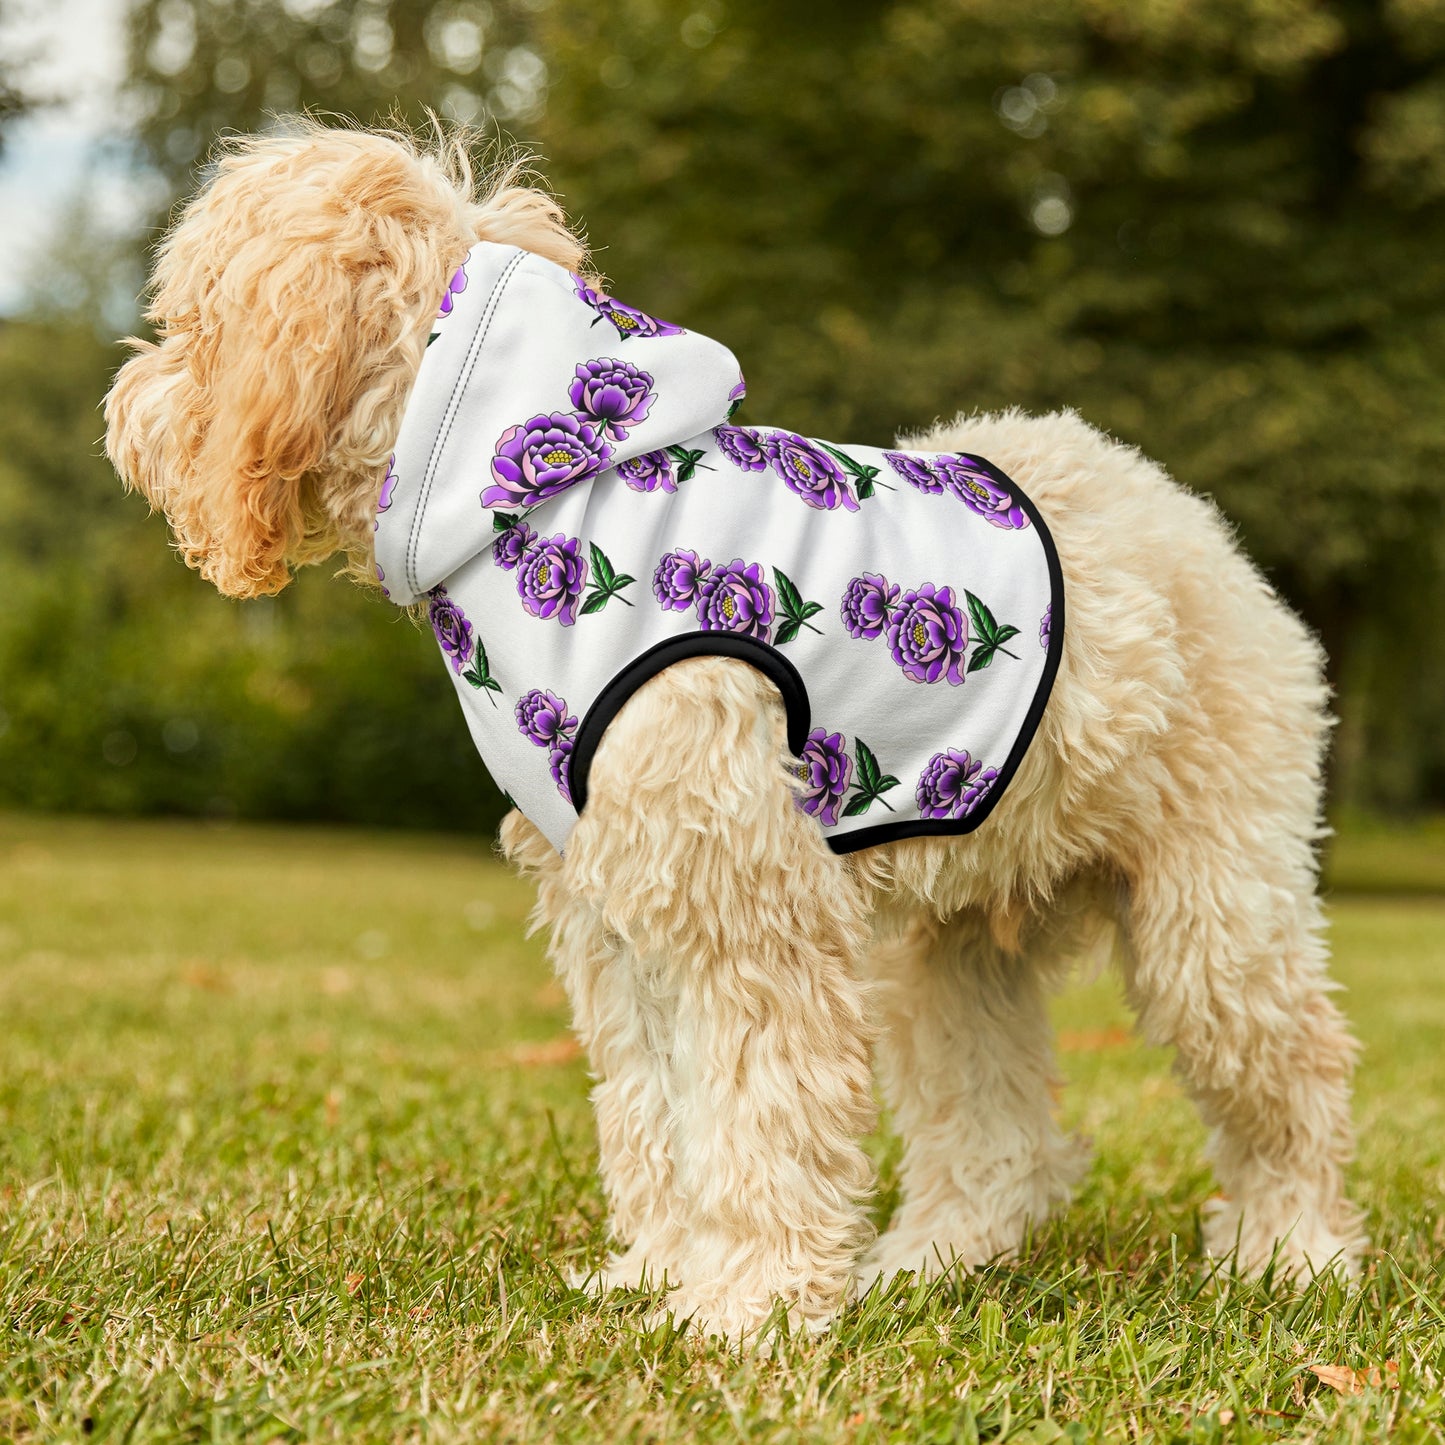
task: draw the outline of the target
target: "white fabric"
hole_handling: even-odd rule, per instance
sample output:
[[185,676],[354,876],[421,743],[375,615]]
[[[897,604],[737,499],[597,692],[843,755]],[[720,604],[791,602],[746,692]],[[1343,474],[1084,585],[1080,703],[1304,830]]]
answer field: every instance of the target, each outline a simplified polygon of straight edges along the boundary
[[379,577],[398,606],[426,600],[475,742],[497,782],[560,850],[577,816],[569,794],[599,728],[657,662],[700,651],[735,649],[783,684],[793,746],[801,748],[801,799],[839,852],[911,833],[964,832],[985,818],[1020,760],[1056,669],[1064,609],[1050,539],[1030,504],[985,460],[818,444],[779,429],[724,425],[743,388],[735,358],[717,343],[622,306],[541,257],[482,242],[453,279],[404,418],[374,537]]

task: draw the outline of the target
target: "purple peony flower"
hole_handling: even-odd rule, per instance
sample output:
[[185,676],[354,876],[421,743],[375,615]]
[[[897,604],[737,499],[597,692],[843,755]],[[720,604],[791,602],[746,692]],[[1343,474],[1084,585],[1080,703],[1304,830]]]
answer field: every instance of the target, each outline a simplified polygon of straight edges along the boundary
[[758,433],[751,428],[722,425],[713,429],[712,435],[719,450],[725,458],[737,466],[748,471],[765,471],[769,463]]
[[657,571],[652,573],[652,593],[668,612],[683,613],[698,599],[698,595],[712,568],[711,562],[699,562],[697,552],[669,552],[657,565]]
[[1046,651],[1049,647],[1052,629],[1052,602],[1046,607],[1041,620],[1039,632],[1040,644]]
[[439,317],[449,315],[453,308],[455,297],[465,290],[468,281],[464,262],[453,274],[448,284],[446,292],[440,304],[438,313]]
[[916,789],[916,800],[922,817],[929,819],[963,818],[969,815],[985,797],[998,775],[996,769],[983,767],[982,761],[972,759],[967,751],[949,749],[934,756],[922,771]]
[[656,450],[638,456],[618,464],[616,471],[630,489],[640,492],[662,491],[675,494],[677,486],[672,460],[664,450]]
[[617,301],[598,288],[590,287],[580,276],[572,277],[577,298],[596,311],[599,318],[605,318],[613,324],[620,338],[669,336],[684,334],[682,328],[653,317],[644,312]]
[[374,531],[378,530],[380,515],[388,510],[392,503],[398,478],[395,469],[395,454],[388,459],[386,472],[378,498],[377,511],[377,519],[374,523]]
[[472,626],[460,608],[447,594],[444,587],[439,586],[430,593],[428,617],[438,642],[455,672],[461,673],[472,655]]
[[548,755],[550,770],[561,796],[570,804],[573,800],[571,796],[569,770],[574,747],[574,738],[568,734],[561,734],[550,745]]
[[850,580],[842,600],[841,616],[847,630],[852,637],[860,639],[873,639],[879,636],[888,624],[890,611],[901,589],[880,575],[865,573]]
[[914,454],[895,452],[886,452],[883,458],[898,476],[922,492],[938,494],[945,491],[945,483],[925,458]]
[[797,774],[805,786],[798,800],[805,811],[818,816],[823,826],[836,826],[839,819],[839,808],[849,785],[852,773],[852,762],[847,753],[845,739],[841,733],[826,734],[824,728],[813,728],[803,748]]
[[701,588],[711,569],[711,564],[708,560],[699,561],[697,554],[691,551],[680,550],[667,553],[660,560],[654,573],[653,582],[654,595],[665,610],[685,611],[693,605]]
[[515,712],[519,731],[536,746],[550,748],[562,738],[572,738],[578,721],[575,716],[569,715],[566,702],[554,694],[538,689],[532,689],[517,702]]
[[934,464],[948,489],[972,510],[1000,529],[1021,529],[1030,526],[1027,514],[1015,501],[1011,493],[994,480],[975,460],[964,455],[938,457]]
[[888,625],[888,640],[894,659],[910,679],[923,684],[945,679],[952,685],[961,685],[965,680],[964,657],[968,644],[968,627],[949,587],[935,588],[931,583],[923,583],[917,591],[905,592]]
[[556,616],[562,626],[570,626],[576,621],[578,601],[586,583],[589,564],[580,556],[581,542],[560,533],[551,538],[537,541],[523,556],[517,569],[517,590],[527,611],[538,618],[546,620]]
[[746,564],[740,559],[734,559],[731,563],[719,566],[703,579],[698,593],[697,614],[702,631],[730,631],[767,641],[774,608],[773,590],[764,580],[760,563]]
[[859,511],[859,505],[838,462],[819,445],[796,434],[784,432],[770,432],[759,435],[760,445],[772,467],[790,489],[809,505],[819,509],[831,510],[841,506],[850,511]]
[[605,358],[579,363],[569,390],[569,399],[577,411],[602,423],[604,433],[619,441],[623,439],[627,429],[645,419],[654,398],[653,377],[630,363],[616,359]]
[[491,468],[494,484],[481,493],[482,507],[529,505],[551,497],[605,470],[613,452],[601,426],[586,416],[561,413],[534,416],[524,424],[509,428],[499,440]]
[[492,547],[494,561],[504,570],[513,571],[522,563],[526,554],[537,540],[537,533],[524,521],[518,520],[497,538]]

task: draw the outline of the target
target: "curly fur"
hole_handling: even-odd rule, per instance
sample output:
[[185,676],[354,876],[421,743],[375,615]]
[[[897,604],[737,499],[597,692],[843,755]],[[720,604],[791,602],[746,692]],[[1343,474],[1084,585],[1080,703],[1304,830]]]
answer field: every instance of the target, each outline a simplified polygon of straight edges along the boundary
[[[986,827],[961,839],[915,839],[838,858],[792,800],[779,697],[746,663],[712,658],[678,663],[640,689],[610,726],[593,763],[590,799],[562,858],[516,813],[502,829],[507,856],[538,879],[538,910],[594,1073],[602,1174],[618,1251],[593,1277],[595,1285],[666,1283],[668,1310],[729,1339],[758,1332],[779,1301],[802,1327],[823,1327],[862,1280],[977,1264],[1015,1251],[1028,1224],[1065,1202],[1086,1161],[1052,1119],[1047,990],[1118,921],[1127,989],[1148,1040],[1168,1045],[1212,1132],[1212,1157],[1225,1197],[1208,1219],[1206,1245],[1249,1271],[1353,1270],[1364,1239],[1341,1182],[1352,1144],[1347,1092],[1355,1048],[1331,999],[1315,877],[1327,705],[1318,646],[1241,554],[1217,513],[1144,458],[1065,413],[1033,418],[1013,411],[944,424],[904,445],[984,453],[1020,483],[1047,517],[1062,559],[1069,609],[1062,664],[1035,743]],[[122,368],[107,403],[108,449],[123,477],[166,512],[185,559],[232,596],[276,591],[295,567],[340,552],[363,579],[381,473],[446,279],[476,237],[516,242],[577,270],[584,252],[551,200],[508,173],[478,190],[457,147],[307,124],[291,135],[234,141],[159,251],[151,313],[159,335]],[[899,1215],[870,1248],[870,1168],[859,1142],[874,1123],[870,1053],[905,1143]]]

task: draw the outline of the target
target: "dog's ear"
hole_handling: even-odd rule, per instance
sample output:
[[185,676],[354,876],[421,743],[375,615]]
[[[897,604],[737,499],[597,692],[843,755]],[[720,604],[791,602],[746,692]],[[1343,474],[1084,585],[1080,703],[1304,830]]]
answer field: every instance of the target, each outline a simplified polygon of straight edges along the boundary
[[195,291],[199,301],[168,320],[159,345],[136,343],[137,353],[120,371],[107,402],[107,448],[122,477],[165,511],[184,559],[226,595],[248,597],[277,592],[291,579],[288,563],[331,550],[320,543],[308,499],[356,392],[356,374],[393,336],[398,319],[393,312],[367,314],[347,262],[318,244],[259,237]]

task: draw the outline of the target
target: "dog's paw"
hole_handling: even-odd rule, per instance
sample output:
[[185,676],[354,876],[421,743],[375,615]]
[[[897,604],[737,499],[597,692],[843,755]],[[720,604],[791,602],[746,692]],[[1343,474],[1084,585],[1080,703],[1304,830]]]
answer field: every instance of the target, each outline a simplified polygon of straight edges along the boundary
[[905,1274],[931,1280],[952,1272],[969,1273],[993,1262],[1012,1260],[1023,1237],[1026,1220],[989,1230],[953,1222],[950,1227],[937,1231],[897,1227],[880,1236],[855,1273],[860,1296],[877,1285],[886,1290],[894,1279]]
[[621,1255],[611,1255],[599,1266],[591,1270],[574,1270],[569,1275],[569,1284],[598,1298],[616,1289],[638,1291],[659,1289],[676,1282],[676,1274],[670,1274],[666,1266],[655,1263],[644,1249],[634,1246]]
[[765,1356],[771,1354],[783,1323],[790,1337],[823,1335],[830,1327],[836,1314],[833,1310],[804,1313],[796,1303],[785,1306],[776,1298],[741,1298],[721,1290],[690,1289],[683,1287],[670,1291],[663,1304],[648,1317],[649,1328],[666,1324],[738,1348],[746,1348]]
[[1321,1274],[1332,1274],[1343,1280],[1357,1279],[1365,1240],[1358,1216],[1350,1205],[1335,1210],[1336,1218],[1327,1218],[1316,1212],[1256,1205],[1245,1211],[1233,1201],[1221,1198],[1208,1201],[1204,1208],[1203,1237],[1205,1253],[1212,1258],[1231,1261],[1237,1273],[1256,1279],[1272,1267],[1275,1278],[1304,1281]]

